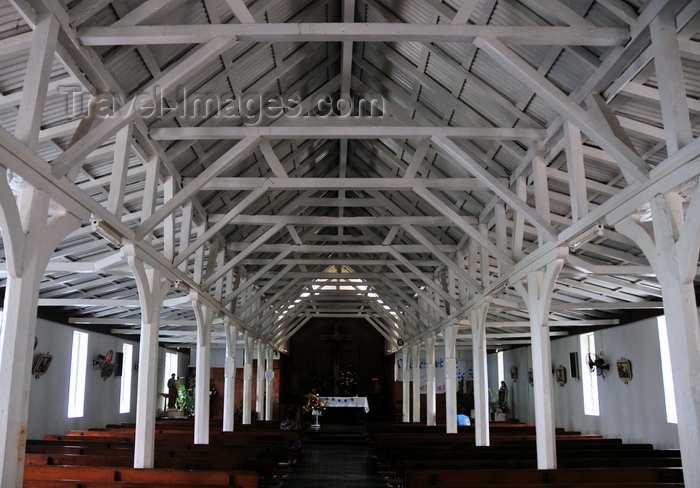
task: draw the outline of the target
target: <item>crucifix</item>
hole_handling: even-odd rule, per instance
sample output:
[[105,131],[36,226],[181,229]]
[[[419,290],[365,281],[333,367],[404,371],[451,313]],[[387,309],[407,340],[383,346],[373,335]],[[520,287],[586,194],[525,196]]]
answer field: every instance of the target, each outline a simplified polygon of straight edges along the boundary
[[[319,341],[330,341],[332,350],[334,369],[334,379],[336,380],[340,377],[339,362],[339,358],[340,346],[342,342],[353,341],[353,335],[348,335],[340,334],[340,326],[337,324],[334,325],[334,335],[319,335]],[[334,396],[338,396],[338,386],[334,381]]]

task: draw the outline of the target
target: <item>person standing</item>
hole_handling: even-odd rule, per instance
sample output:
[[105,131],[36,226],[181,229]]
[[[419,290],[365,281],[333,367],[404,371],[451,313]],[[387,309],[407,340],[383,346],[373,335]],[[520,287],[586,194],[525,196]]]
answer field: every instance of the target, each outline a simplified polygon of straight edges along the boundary
[[178,394],[177,390],[177,386],[176,374],[172,374],[170,378],[167,383],[168,391],[168,409],[175,409],[176,401]]

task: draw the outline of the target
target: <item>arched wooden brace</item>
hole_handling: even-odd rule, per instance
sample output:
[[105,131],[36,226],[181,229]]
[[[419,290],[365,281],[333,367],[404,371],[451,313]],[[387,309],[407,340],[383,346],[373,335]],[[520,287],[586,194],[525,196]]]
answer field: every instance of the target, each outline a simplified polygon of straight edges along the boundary
[[520,282],[514,283],[515,288],[525,300],[530,318],[534,388],[537,455],[538,469],[555,469],[557,465],[555,433],[555,418],[553,404],[553,396],[551,366],[551,353],[549,329],[549,314],[553,289],[568,252],[568,247],[560,247],[555,254],[556,258],[544,267],[544,270],[536,270],[528,272],[526,282]]
[[161,271],[146,264],[140,256],[137,248],[131,242],[126,241],[123,248],[123,252],[132,271],[137,285],[141,310],[141,331],[139,349],[139,359],[134,456],[134,468],[154,468],[155,429],[157,379],[159,326],[160,312],[164,298],[171,286],[171,282],[162,277]]

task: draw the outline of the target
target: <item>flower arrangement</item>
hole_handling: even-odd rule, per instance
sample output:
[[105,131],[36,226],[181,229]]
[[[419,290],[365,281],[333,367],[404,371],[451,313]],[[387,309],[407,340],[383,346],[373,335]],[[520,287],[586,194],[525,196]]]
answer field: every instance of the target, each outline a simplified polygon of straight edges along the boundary
[[320,394],[312,391],[312,392],[304,396],[308,399],[307,405],[304,406],[304,410],[307,412],[316,411],[322,412],[326,407],[326,402],[321,400]]
[[357,374],[353,372],[348,370],[344,370],[339,373],[339,378],[337,384],[342,387],[353,387],[357,386],[360,378]]

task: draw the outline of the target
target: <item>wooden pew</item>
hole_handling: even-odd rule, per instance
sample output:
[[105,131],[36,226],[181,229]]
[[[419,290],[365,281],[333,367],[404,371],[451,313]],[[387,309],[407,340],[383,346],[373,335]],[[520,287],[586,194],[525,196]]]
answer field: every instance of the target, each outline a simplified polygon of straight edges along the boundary
[[[684,483],[596,483],[583,482],[579,483],[553,484],[548,485],[558,488],[684,488]],[[449,488],[473,488],[493,488],[494,485],[427,485],[419,488]],[[542,488],[542,485],[534,485],[529,484],[525,485],[519,485],[519,488]]]
[[183,484],[195,487],[202,485],[237,486],[244,488],[258,488],[258,474],[254,472],[204,471],[183,470],[175,469],[143,469],[111,467],[57,466],[26,465],[24,471],[24,480],[25,486],[32,486],[33,481],[70,480],[77,480],[83,482],[115,482],[175,484]]
[[559,484],[574,483],[632,483],[636,486],[642,483],[682,483],[682,470],[678,468],[593,468],[589,469],[563,469],[547,470],[525,469],[493,469],[447,470],[435,469],[406,471],[404,488],[414,488],[439,485],[452,486],[465,486],[482,485],[493,486],[506,485],[510,486]]
[[[196,488],[213,488],[225,485],[203,484],[198,483],[195,485],[190,484],[156,483],[134,483],[112,482],[100,481],[94,482],[86,481],[64,480],[27,480],[23,482],[23,488]],[[235,486],[240,488],[239,484]]]

